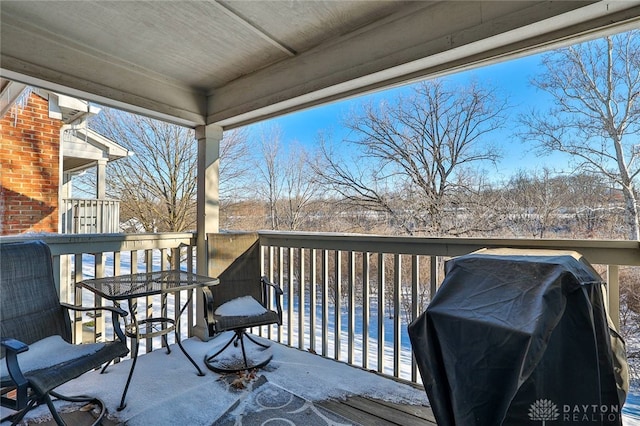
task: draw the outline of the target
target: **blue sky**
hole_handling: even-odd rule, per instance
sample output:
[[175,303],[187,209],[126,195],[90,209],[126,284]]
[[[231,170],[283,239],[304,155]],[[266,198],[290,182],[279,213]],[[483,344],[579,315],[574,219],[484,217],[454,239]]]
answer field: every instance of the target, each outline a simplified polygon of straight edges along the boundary
[[[284,145],[295,141],[309,147],[314,145],[319,132],[329,133],[334,141],[340,141],[348,133],[342,124],[343,118],[350,110],[370,100],[394,99],[400,92],[409,90],[409,85],[370,94],[313,108],[270,120],[259,125],[274,126],[280,127]],[[515,107],[511,110],[514,120],[519,112],[534,106],[543,108],[548,100],[545,94],[530,85],[529,80],[539,70],[540,56],[535,55],[488,66],[444,77],[452,82],[463,84],[475,78],[479,83],[492,85],[509,98],[509,103]],[[540,158],[530,151],[530,147],[523,143],[513,135],[514,127],[508,125],[506,129],[495,135],[503,149],[503,158],[498,165],[498,170],[493,169],[487,170],[497,180],[506,179],[520,169],[541,169],[544,165],[558,170],[566,168],[567,159],[559,156]]]

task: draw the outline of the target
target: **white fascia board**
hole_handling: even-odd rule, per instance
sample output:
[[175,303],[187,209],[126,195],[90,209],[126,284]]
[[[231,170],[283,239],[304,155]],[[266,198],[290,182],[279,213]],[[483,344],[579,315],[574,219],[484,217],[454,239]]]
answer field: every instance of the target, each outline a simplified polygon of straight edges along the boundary
[[71,109],[82,112],[89,112],[89,102],[76,98],[62,94],[58,94],[56,93],[58,105],[61,108],[66,108]]
[[77,140],[84,141],[83,136],[85,136],[90,140],[92,145],[97,146],[104,152],[109,159],[111,161],[131,155],[132,153],[122,146],[107,138],[93,130],[80,127],[75,129],[77,134],[75,137]]
[[9,109],[13,106],[16,101],[27,87],[25,84],[9,81],[0,93],[0,117],[3,117]]
[[[187,104],[202,104],[206,103],[204,95],[177,93],[178,99],[175,105],[162,102],[121,89],[113,89],[102,84],[89,81],[81,81],[77,78],[71,78],[67,79],[66,75],[27,63],[17,58],[8,58],[0,53],[0,75],[5,78],[31,86],[84,99],[102,105],[141,115],[190,128],[205,124],[205,116]],[[65,81],[61,84],[51,81],[62,75],[60,81]],[[157,91],[163,91],[167,88],[158,87]]]

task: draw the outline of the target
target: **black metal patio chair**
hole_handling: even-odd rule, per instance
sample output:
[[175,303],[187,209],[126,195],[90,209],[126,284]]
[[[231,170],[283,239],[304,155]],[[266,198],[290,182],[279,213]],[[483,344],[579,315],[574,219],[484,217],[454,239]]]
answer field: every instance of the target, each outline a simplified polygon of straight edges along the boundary
[[[255,344],[267,349],[269,346],[258,341],[246,332],[249,328],[275,324],[282,325],[281,299],[283,292],[278,286],[270,282],[266,276],[260,276],[259,247],[256,233],[241,233],[239,234],[217,234],[209,236],[209,255],[213,265],[209,270],[209,275],[220,278],[220,284],[204,288],[206,320],[209,328],[209,334],[213,336],[226,331],[233,331],[233,336],[218,352],[205,356],[205,363],[210,370],[221,373],[235,372],[263,367],[272,359],[270,355],[257,360],[248,357],[245,348],[245,338]],[[232,344],[236,347],[240,345],[243,359],[237,361],[221,359],[224,352]],[[270,300],[275,302],[276,310],[270,308]]]
[[[16,425],[29,410],[42,403],[46,403],[56,423],[64,426],[64,421],[56,410],[51,397],[72,402],[91,402],[99,406],[100,414],[94,424],[99,424],[106,413],[106,406],[98,398],[86,396],[66,397],[53,390],[59,386],[87,372],[104,366],[102,372],[111,361],[128,353],[125,337],[120,327],[119,316],[125,316],[126,312],[118,308],[108,306],[87,308],[79,307],[60,302],[54,279],[51,252],[45,243],[38,241],[0,244],[0,326],[1,348],[0,359],[1,405],[16,412],[1,420],[9,420]],[[91,311],[97,310],[111,311],[115,336],[114,341],[86,344],[73,344],[70,319],[68,310]]]

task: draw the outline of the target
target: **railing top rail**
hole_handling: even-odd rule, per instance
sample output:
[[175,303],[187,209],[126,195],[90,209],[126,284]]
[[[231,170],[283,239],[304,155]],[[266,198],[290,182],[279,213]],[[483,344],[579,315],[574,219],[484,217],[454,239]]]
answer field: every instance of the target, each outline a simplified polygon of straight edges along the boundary
[[62,200],[66,202],[79,201],[89,201],[108,202],[118,202],[118,203],[122,200],[117,199],[105,198],[85,198],[73,197],[71,198],[63,198]]
[[[640,266],[640,241],[607,240],[527,239],[481,238],[433,238],[406,236],[390,236],[359,234],[273,231],[259,231],[260,243],[267,246],[338,250],[442,256],[459,256],[483,248],[496,248],[503,247],[529,249],[575,250],[585,256],[591,263]],[[178,233],[104,234],[24,234],[17,236],[0,236],[0,243],[38,239],[45,241],[50,245],[54,255],[88,253],[99,251],[120,251],[175,247],[180,244],[196,245],[196,234],[189,232]]]
[[23,234],[16,236],[0,236],[0,244],[38,239],[45,242],[49,245],[53,255],[90,253],[99,252],[173,248],[181,244],[189,246],[194,246],[196,242],[196,234],[189,232],[179,232],[174,233],[147,233],[127,234],[121,233],[99,234]]
[[498,248],[503,247],[527,249],[571,250],[579,252],[592,263],[599,264],[631,265],[640,266],[640,241],[611,240],[533,239],[477,238],[442,238],[406,236],[390,236],[358,234],[301,232],[273,231],[259,231],[261,244],[270,246],[354,251],[444,256],[457,256],[469,253],[482,248]]

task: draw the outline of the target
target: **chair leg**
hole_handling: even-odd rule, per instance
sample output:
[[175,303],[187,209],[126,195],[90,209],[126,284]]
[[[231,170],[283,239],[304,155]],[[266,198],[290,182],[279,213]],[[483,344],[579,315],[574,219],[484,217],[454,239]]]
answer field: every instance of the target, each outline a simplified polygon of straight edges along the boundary
[[28,402],[25,408],[13,414],[1,419],[1,422],[4,422],[6,420],[11,420],[11,426],[17,425],[23,418],[29,410],[31,410],[40,401],[36,398],[31,398]]
[[[218,373],[229,373],[260,368],[268,364],[273,356],[269,356],[264,360],[254,364],[247,359],[244,342],[245,335],[250,341],[259,346],[265,348],[269,348],[270,346],[261,343],[252,338],[244,329],[234,330],[234,336],[225,344],[223,348],[219,350],[214,354],[209,356],[205,356],[205,365],[211,370]],[[237,348],[238,342],[240,343],[243,360],[243,365],[239,367],[225,367],[220,365],[216,365],[215,358],[227,349],[232,342]]]
[[255,344],[264,348],[269,348],[270,346],[271,345],[261,343],[252,338],[249,334],[244,331],[243,330],[243,335],[247,337],[249,340]]
[[43,396],[31,398],[26,407],[22,410],[12,415],[2,419],[2,421],[9,420],[11,421],[11,426],[14,426],[21,422],[27,412],[39,404],[43,402],[47,405],[55,423],[59,426],[66,426],[66,424],[56,409],[51,398],[51,396],[57,399],[72,402],[89,402],[97,404],[100,408],[100,412],[98,416],[90,426],[95,426],[101,424],[102,420],[106,414],[106,406],[103,401],[95,397],[83,396],[77,396],[71,397],[65,396],[53,391]]
[[224,347],[214,354],[210,356],[205,356],[205,365],[206,363],[208,367],[209,365],[210,360],[211,361],[231,345],[237,337],[237,332],[224,346]]
[[59,414],[58,413],[49,395],[45,395],[45,401],[55,421],[58,426],[66,426],[66,424]]
[[[79,402],[94,403],[100,407],[100,412],[98,416],[90,426],[95,426],[101,424],[102,420],[107,412],[105,403],[101,399],[94,397],[81,395],[79,396],[65,396],[53,391],[52,390],[49,394],[57,399],[72,402]],[[64,422],[59,415],[55,409],[52,402],[50,397],[46,396],[45,400],[54,417],[58,423],[58,418],[62,423],[57,424],[64,424]]]

